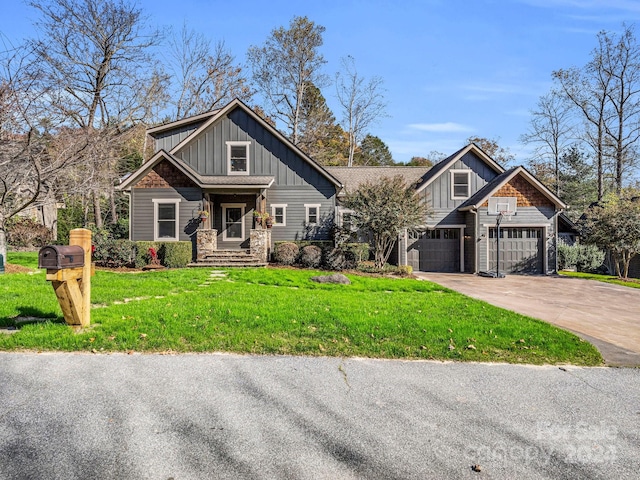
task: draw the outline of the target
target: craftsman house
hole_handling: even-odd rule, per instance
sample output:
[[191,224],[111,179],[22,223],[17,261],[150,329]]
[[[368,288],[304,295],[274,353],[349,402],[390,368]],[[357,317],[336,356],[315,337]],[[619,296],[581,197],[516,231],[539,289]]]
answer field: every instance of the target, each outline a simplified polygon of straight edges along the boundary
[[[430,205],[432,213],[424,222],[400,236],[394,256],[396,263],[410,265],[416,270],[478,273],[496,268],[498,227],[500,232],[500,270],[504,272],[548,273],[556,270],[555,251],[558,216],[566,206],[523,167],[506,170],[472,143],[432,167],[322,167],[291,143],[273,127],[239,100],[234,100],[222,109],[149,129],[148,133],[155,142],[155,155],[124,181],[119,188],[130,194],[130,240],[192,241],[197,261],[256,255],[265,260],[267,249],[279,240],[331,240],[331,226],[344,221],[349,212],[341,208],[341,198],[363,182],[401,174]],[[270,215],[274,227],[264,230],[254,212]]]

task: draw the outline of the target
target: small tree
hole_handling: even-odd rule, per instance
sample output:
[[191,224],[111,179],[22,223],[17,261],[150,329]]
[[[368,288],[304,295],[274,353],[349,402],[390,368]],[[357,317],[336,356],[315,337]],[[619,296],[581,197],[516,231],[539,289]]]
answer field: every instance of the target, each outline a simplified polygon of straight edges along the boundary
[[369,231],[373,239],[375,266],[381,269],[387,261],[398,236],[407,228],[411,228],[425,223],[429,211],[427,205],[420,196],[416,194],[414,185],[407,186],[402,176],[397,176],[393,178],[382,177],[377,183],[364,183],[355,191],[348,194],[344,204],[346,208],[353,210],[351,221],[356,228]]
[[583,236],[586,242],[594,244],[603,249],[609,251],[612,255],[618,277],[627,279],[630,261],[634,256],[640,252],[640,197],[618,196],[614,194],[609,194],[600,202],[590,207],[580,221]]

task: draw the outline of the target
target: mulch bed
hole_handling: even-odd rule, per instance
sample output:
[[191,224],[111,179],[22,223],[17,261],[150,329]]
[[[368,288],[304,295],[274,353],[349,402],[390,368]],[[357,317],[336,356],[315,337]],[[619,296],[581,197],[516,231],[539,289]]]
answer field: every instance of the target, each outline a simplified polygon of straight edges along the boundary
[[10,264],[6,264],[5,267],[5,274],[25,273],[29,273],[35,271],[32,269],[19,265]]

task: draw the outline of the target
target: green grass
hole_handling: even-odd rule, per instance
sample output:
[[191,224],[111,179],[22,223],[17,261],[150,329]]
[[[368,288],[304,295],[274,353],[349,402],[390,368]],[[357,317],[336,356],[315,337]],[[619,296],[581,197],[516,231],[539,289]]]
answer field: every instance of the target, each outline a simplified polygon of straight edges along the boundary
[[[310,281],[310,277],[322,272],[288,269],[228,269],[226,278],[215,280],[210,277],[211,269],[181,269],[133,274],[98,271],[92,281],[92,324],[90,328],[77,331],[65,325],[51,286],[45,281],[44,273],[5,275],[0,284],[0,325],[13,325],[17,316],[29,316],[52,319],[46,322],[21,325],[17,333],[0,336],[0,349],[83,351],[203,352],[214,351],[265,354],[315,355],[478,361],[499,361],[517,363],[570,363],[584,365],[597,365],[603,362],[596,349],[576,336],[545,323],[474,300],[429,282],[415,280],[350,276],[352,282],[349,286],[317,284]],[[11,253],[8,262],[15,262]]]
[[602,282],[614,284],[632,288],[640,288],[640,279],[635,279],[623,280],[616,276],[597,274],[567,271],[562,271],[558,273],[562,274],[560,275],[576,278],[581,278],[589,280],[594,280]]

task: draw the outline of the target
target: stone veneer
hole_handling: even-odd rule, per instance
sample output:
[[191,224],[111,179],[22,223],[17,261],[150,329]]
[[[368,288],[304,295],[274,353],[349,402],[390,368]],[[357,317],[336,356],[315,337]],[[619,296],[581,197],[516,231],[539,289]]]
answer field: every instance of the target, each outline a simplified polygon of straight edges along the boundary
[[217,236],[218,232],[214,229],[198,229],[196,236],[197,260],[202,260],[208,255],[213,254],[217,249]]
[[262,262],[268,262],[270,253],[271,237],[271,230],[267,229],[250,229],[250,252],[258,258]]

